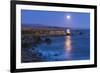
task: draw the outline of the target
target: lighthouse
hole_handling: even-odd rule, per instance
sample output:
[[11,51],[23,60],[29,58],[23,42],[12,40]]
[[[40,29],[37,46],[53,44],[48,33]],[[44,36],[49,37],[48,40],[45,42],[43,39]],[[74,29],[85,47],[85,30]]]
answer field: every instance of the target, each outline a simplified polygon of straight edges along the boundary
[[68,35],[72,34],[71,33],[70,29],[66,29],[66,34]]

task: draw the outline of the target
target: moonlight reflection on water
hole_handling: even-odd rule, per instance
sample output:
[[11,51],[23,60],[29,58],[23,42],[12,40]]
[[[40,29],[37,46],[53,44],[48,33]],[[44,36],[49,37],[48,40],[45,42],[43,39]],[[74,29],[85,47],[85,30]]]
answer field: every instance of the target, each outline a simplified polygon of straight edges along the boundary
[[69,35],[70,36],[66,36],[65,39],[65,50],[67,58],[70,59],[71,57],[72,44],[71,36]]

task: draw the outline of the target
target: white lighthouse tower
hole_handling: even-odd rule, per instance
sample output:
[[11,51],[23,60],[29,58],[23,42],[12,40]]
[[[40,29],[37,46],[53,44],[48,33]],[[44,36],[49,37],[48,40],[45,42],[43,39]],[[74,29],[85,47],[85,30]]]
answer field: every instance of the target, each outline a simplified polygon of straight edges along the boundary
[[71,33],[70,29],[66,29],[66,34],[68,35],[72,34]]

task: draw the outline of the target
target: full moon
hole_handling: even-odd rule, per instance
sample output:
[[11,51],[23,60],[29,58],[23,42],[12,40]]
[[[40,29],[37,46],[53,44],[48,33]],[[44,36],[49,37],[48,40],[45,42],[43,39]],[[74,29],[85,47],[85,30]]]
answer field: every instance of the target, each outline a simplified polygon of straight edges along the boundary
[[69,15],[67,15],[66,18],[69,19],[72,17]]

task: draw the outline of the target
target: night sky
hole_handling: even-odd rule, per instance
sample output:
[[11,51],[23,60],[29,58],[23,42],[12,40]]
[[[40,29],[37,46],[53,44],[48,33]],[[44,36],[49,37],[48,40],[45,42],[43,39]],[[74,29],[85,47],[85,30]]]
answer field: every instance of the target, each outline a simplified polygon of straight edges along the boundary
[[[21,23],[24,24],[31,25],[38,24],[36,25],[41,24],[41,27],[43,25],[48,26],[52,26],[63,27],[67,27],[81,29],[89,29],[90,27],[90,14],[89,13],[85,13],[73,12],[62,12],[48,11],[44,11],[30,10],[21,10]],[[67,19],[68,14],[70,17],[70,19]]]

